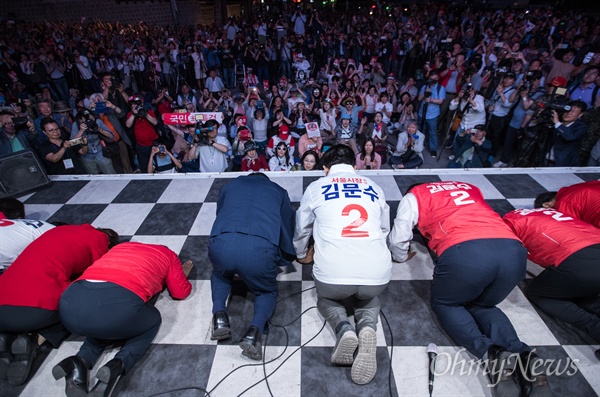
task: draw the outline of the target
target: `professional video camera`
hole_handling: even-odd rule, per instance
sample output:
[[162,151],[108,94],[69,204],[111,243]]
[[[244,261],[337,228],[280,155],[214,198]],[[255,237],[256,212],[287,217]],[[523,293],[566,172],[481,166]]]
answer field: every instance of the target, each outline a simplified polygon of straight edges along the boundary
[[559,118],[560,118],[564,112],[568,112],[572,107],[568,105],[569,99],[565,96],[556,96],[553,98],[541,97],[537,100],[536,105],[538,112],[536,116],[536,120],[538,125],[542,125],[553,128],[554,124],[552,111],[557,111]]
[[205,123],[199,121],[196,123],[195,132],[198,138],[197,140],[200,145],[210,145],[211,143],[210,139],[208,135],[213,130],[218,127],[210,120]]

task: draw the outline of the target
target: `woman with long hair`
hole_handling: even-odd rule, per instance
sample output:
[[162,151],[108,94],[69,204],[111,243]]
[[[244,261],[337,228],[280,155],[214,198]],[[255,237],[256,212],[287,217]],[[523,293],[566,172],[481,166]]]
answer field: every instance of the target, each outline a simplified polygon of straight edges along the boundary
[[294,165],[293,159],[290,155],[288,149],[288,145],[284,142],[279,142],[276,147],[275,154],[269,161],[269,167],[270,171],[290,171]]
[[363,144],[362,149],[360,153],[356,155],[356,169],[361,170],[380,169],[382,161],[381,156],[375,152],[375,141],[371,138],[367,138]]

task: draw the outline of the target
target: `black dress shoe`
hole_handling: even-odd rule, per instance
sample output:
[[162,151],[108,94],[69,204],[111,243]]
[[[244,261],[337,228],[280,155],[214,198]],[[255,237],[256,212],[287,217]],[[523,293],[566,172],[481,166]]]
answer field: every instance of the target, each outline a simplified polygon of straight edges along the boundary
[[57,380],[64,377],[66,382],[65,387],[65,392],[67,397],[86,397],[88,389],[89,368],[91,365],[84,359],[78,356],[71,356],[64,359],[59,363],[53,367],[52,372],[53,377]]
[[13,362],[14,356],[11,351],[12,343],[15,337],[11,334],[0,334],[0,380],[7,380],[7,373],[9,365]]
[[242,339],[239,345],[243,350],[242,354],[254,360],[261,360],[262,358],[261,338],[262,336],[260,331],[258,327],[254,326],[250,326],[244,337]]
[[520,353],[520,363],[517,375],[522,397],[538,397],[553,396],[548,383],[547,369],[544,364],[545,360],[538,356],[534,351]]
[[214,313],[212,321],[213,326],[212,331],[211,340],[221,340],[226,339],[231,337],[231,330],[229,320],[227,314],[223,311],[219,311]]
[[492,388],[492,395],[496,397],[513,397],[520,396],[520,389],[517,378],[518,354],[509,352],[500,346],[492,345],[488,350],[487,374]]
[[26,382],[31,370],[33,362],[37,354],[39,347],[37,343],[37,337],[29,334],[27,335],[19,335],[12,343],[11,348],[11,352],[14,357],[7,369],[6,376],[10,385],[16,386],[21,385]]
[[105,365],[99,369],[95,376],[99,380],[89,394],[88,392],[88,397],[109,397],[118,381],[123,373],[124,369],[124,364],[119,358],[114,358]]

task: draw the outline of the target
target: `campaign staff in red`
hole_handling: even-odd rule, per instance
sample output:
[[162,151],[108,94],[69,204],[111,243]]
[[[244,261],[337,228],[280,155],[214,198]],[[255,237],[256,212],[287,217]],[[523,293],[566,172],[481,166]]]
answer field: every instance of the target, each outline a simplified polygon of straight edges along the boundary
[[596,180],[563,187],[557,192],[547,192],[542,194],[537,197],[534,203],[534,208],[552,208],[566,215],[575,217],[600,229],[600,181]]
[[517,362],[512,353],[520,353],[527,368],[540,359],[519,338],[509,319],[496,305],[503,301],[518,283],[525,277],[527,251],[515,235],[495,212],[487,205],[481,192],[476,186],[463,182],[445,181],[421,184],[410,189],[400,202],[392,231],[387,240],[394,260],[401,262],[409,259],[409,244],[413,237],[413,229],[416,225],[424,237],[429,240],[429,246],[438,256],[435,266],[431,288],[431,306],[442,328],[457,342],[478,358],[488,360],[491,380],[497,395],[515,396],[521,393],[514,377],[520,382],[523,388],[532,388],[517,369]]
[[561,320],[572,324],[584,330],[600,343],[600,230],[582,221],[552,209],[541,208],[533,210],[525,209],[514,210],[503,217],[505,221],[523,242],[529,253],[529,259],[546,269],[529,283],[526,291],[527,297],[541,309],[547,313]]
[[70,334],[60,321],[58,311],[59,297],[77,276],[108,251],[109,245],[118,242],[118,236],[113,230],[96,229],[90,225],[79,226],[60,226],[47,231],[27,246],[0,278],[0,379],[7,379],[11,385],[21,385],[27,380],[38,349],[38,334],[55,348]]
[[[98,397],[108,397],[122,374],[127,374],[147,350],[157,333],[161,323],[161,314],[154,306],[153,296],[161,292],[165,284],[173,299],[184,299],[190,294],[192,287],[187,278],[193,263],[189,261],[182,265],[176,254],[165,246],[128,242],[118,245],[87,269],[79,279],[68,287],[60,299],[59,310],[61,321],[71,332],[87,337],[76,356],[67,357],[51,370],[55,379],[66,378],[66,396],[71,397],[83,396]],[[88,373],[107,345],[111,344],[116,340],[125,340],[123,346],[113,359],[99,369],[95,376],[99,380],[88,395]]]

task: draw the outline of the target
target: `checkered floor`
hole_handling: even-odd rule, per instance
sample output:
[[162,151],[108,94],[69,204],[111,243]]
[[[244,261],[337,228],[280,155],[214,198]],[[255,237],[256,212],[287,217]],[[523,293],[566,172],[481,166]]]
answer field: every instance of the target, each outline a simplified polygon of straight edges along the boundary
[[[350,379],[350,368],[333,367],[328,363],[335,337],[315,308],[316,298],[310,267],[295,264],[280,273],[280,299],[266,343],[266,365],[244,358],[237,344],[251,317],[253,298],[240,283],[236,284],[229,308],[233,331],[233,340],[217,343],[210,340],[211,301],[209,280],[211,266],[207,258],[206,242],[215,214],[219,189],[237,174],[189,175],[57,177],[51,187],[23,198],[29,218],[114,228],[126,240],[163,244],[196,264],[190,276],[194,289],[186,301],[174,301],[164,293],[156,303],[163,316],[163,323],[153,345],[135,369],[116,386],[115,396],[170,396],[203,396],[206,389],[213,396],[350,396],[425,396],[428,392],[428,360],[425,350],[430,342],[439,346],[434,396],[491,396],[486,377],[479,372],[468,371],[469,354],[460,350],[438,326],[428,303],[433,262],[425,246],[415,243],[418,254],[408,263],[394,264],[392,281],[381,298],[383,315],[378,326],[378,374],[367,386],[354,385]],[[555,374],[549,379],[555,396],[595,396],[600,394],[600,362],[593,356],[597,346],[585,335],[538,312],[523,295],[524,280],[500,306],[512,321],[522,340],[538,350],[542,356],[556,360]],[[478,185],[493,208],[502,215],[513,208],[531,208],[534,197],[541,192],[584,181],[600,178],[600,169],[540,170],[496,169],[466,171],[458,170],[373,171],[366,173],[384,189],[393,218],[403,193],[412,183],[442,180],[459,180]],[[17,388],[0,381],[0,396],[64,396],[64,382],[52,379],[51,369],[60,359],[76,353],[83,339],[73,336],[57,350],[44,349],[36,361],[37,371],[28,384]],[[323,174],[318,172],[269,174],[270,178],[286,189],[297,208],[304,188]],[[96,369],[110,359],[117,350],[106,350]],[[529,263],[528,274],[537,274],[541,269]],[[460,363],[468,363],[461,373]]]

